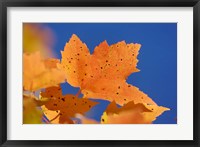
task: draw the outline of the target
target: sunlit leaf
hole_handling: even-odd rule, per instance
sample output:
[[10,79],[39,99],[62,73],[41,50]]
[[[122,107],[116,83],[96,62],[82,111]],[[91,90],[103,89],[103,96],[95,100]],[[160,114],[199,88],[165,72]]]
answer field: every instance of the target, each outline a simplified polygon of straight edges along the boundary
[[132,73],[140,71],[136,68],[138,60],[137,59],[138,52],[141,46],[140,44],[126,44],[125,41],[119,42],[110,46],[108,44],[106,41],[102,42],[99,46],[96,47],[93,54],[90,54],[89,50],[85,44],[75,35],[73,35],[69,41],[65,46],[64,51],[62,51],[62,57],[61,64],[58,66],[65,71],[67,78],[68,83],[75,87],[80,87],[84,97],[95,98],[99,99],[99,98],[111,101],[115,100],[118,104],[122,105],[130,101],[134,101],[136,103],[145,103],[157,105],[154,101],[136,87],[131,85],[126,82],[127,77]]
[[47,87],[56,85],[62,82],[65,82],[66,77],[64,72],[61,70],[57,68],[57,66],[58,60],[52,58],[50,63],[50,59],[46,60],[44,58],[40,53],[41,52],[34,52],[36,53],[28,54],[24,53],[23,56],[23,88],[26,90],[35,91],[41,88],[45,88]]
[[155,105],[150,106],[145,104],[137,103],[139,104],[134,104],[134,102],[130,102],[119,108],[115,102],[113,102],[109,104],[107,108],[103,114],[101,118],[101,123],[104,124],[149,124],[153,122],[156,118],[157,117],[163,113],[165,111],[170,109],[166,108]]

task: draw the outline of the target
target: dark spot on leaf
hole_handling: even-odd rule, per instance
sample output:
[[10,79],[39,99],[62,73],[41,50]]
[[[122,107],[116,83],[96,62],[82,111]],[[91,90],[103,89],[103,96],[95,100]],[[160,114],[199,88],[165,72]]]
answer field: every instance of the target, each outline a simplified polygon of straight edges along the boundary
[[118,89],[120,89],[120,86],[118,86]]
[[117,92],[116,94],[118,95],[120,93]]
[[102,119],[102,123],[103,122],[106,120]]
[[68,62],[71,63],[71,61]]
[[123,100],[126,101],[126,99]]
[[65,101],[65,99],[63,98],[60,100]]
[[54,104],[54,106],[57,106],[57,104]]

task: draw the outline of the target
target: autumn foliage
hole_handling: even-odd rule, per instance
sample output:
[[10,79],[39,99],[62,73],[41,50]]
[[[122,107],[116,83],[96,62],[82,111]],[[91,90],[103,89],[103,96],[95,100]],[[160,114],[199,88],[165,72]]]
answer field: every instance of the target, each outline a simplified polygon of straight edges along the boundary
[[[137,87],[131,84],[126,81],[131,74],[140,71],[137,67],[138,60],[137,58],[141,45],[132,43],[128,44],[124,41],[119,42],[115,44],[110,45],[105,41],[96,46],[92,55],[86,44],[81,41],[74,33],[61,52],[62,57],[61,59],[49,58],[45,57],[38,51],[32,52],[30,53],[24,52],[23,57],[23,78],[24,100],[24,108],[31,104],[30,110],[24,109],[24,123],[33,123],[39,121],[31,121],[31,119],[35,120],[35,117],[27,117],[34,113],[38,114],[36,118],[40,118],[43,113],[43,123],[57,123],[64,124],[62,123],[72,124],[77,123],[76,119],[80,119],[80,123],[93,124],[143,124],[151,124],[160,115],[165,111],[170,109],[158,105],[146,94]],[[106,101],[110,101],[110,103],[102,114],[100,122],[86,117],[85,113],[90,111],[94,107],[100,103],[93,100],[96,99],[101,99]],[[63,95],[62,87],[60,85],[65,82],[69,83],[71,86],[80,88],[80,92],[84,96],[80,98],[78,93],[77,96],[69,94]],[[40,92],[39,96],[35,95],[34,93],[39,91]]]

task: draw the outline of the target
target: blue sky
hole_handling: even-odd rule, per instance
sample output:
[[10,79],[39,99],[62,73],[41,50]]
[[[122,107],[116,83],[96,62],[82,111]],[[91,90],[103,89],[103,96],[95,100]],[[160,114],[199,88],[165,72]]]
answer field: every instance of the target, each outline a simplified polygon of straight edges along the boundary
[[[124,40],[128,43],[140,43],[142,46],[139,53],[138,57],[139,61],[137,66],[141,71],[130,75],[127,81],[141,90],[147,94],[159,105],[167,107],[171,109],[170,111],[167,111],[157,119],[154,123],[157,124],[175,124],[177,116],[177,23],[47,23],[42,25],[44,25],[49,27],[53,32],[55,36],[56,42],[55,40],[54,51],[56,57],[61,58],[60,50],[63,50],[66,42],[68,41],[72,34],[78,35],[81,40],[86,43],[91,52],[93,52],[93,49],[102,41],[106,40],[110,45],[118,42]],[[99,120],[102,113],[109,103],[110,102],[101,101],[101,104],[93,108],[91,112],[87,114],[90,117]],[[62,85],[64,90],[64,94],[75,94],[78,92],[78,88],[71,87],[68,83]]]

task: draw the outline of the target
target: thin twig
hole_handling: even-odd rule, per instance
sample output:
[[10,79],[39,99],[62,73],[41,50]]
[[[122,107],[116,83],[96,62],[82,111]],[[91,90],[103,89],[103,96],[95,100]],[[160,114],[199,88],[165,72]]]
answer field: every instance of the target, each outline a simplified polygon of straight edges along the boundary
[[76,95],[77,98],[81,93],[81,91],[80,88]]

